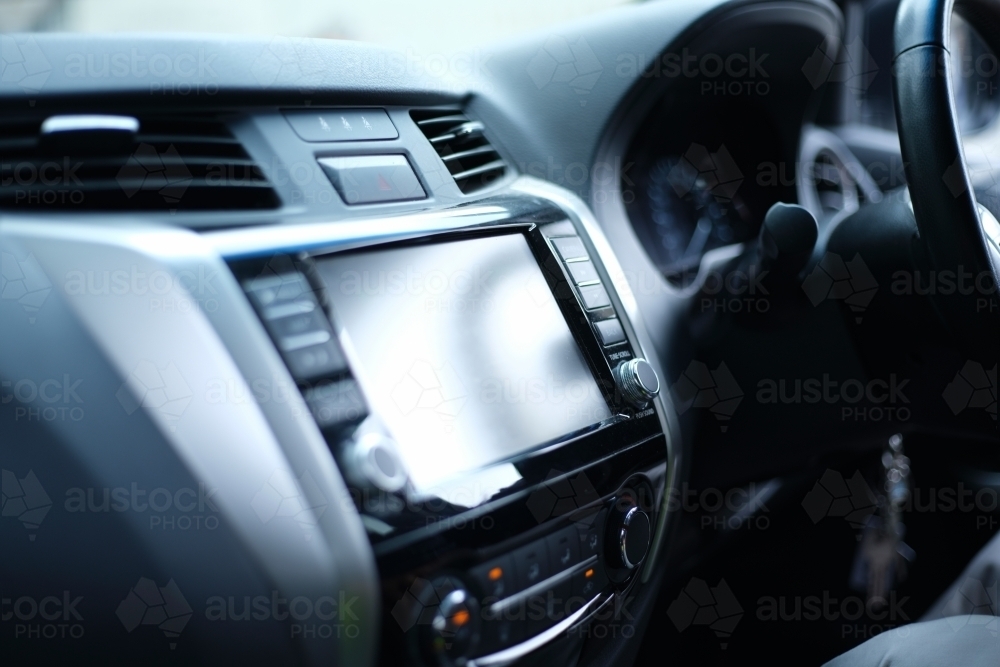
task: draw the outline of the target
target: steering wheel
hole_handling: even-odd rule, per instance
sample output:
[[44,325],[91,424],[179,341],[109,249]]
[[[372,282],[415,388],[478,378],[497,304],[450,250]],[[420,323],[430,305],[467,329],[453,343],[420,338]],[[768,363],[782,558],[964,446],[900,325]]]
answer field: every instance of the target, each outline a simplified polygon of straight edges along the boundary
[[[896,17],[894,41],[894,67],[895,110],[901,149],[913,210],[926,258],[932,270],[972,273],[981,285],[969,295],[955,294],[935,299],[935,307],[962,344],[996,348],[1000,310],[996,288],[1000,267],[1000,228],[995,217],[977,202],[966,165],[951,84],[957,73],[952,71],[950,52],[951,18],[954,11],[975,26],[994,54],[1000,54],[1000,0],[902,0]],[[984,278],[992,280],[989,309],[981,308]]]

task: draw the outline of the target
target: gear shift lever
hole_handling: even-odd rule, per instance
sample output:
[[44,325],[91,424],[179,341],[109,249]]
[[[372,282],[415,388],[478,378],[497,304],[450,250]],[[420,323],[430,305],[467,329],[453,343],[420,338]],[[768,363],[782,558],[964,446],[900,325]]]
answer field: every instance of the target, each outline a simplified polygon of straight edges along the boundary
[[794,276],[803,268],[813,252],[818,236],[818,226],[815,218],[808,210],[799,205],[779,203],[774,204],[767,212],[758,238],[757,249],[759,269],[783,276]]
[[[712,283],[706,281],[697,299],[692,302],[692,308],[698,308],[697,327],[701,335],[718,328],[723,320],[738,319],[747,324],[751,322],[767,326],[777,325],[796,315],[802,304],[803,294],[797,277],[812,256],[818,237],[818,227],[815,217],[807,210],[797,204],[774,203],[766,214],[756,244],[747,244],[741,255],[729,261],[727,265],[713,267],[712,272],[721,278]],[[724,288],[726,292],[724,299],[717,296]]]

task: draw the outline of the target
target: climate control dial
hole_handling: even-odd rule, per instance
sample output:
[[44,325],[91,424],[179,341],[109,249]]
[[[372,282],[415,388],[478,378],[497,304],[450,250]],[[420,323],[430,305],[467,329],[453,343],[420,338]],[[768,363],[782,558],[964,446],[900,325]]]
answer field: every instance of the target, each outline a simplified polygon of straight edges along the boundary
[[629,501],[622,506],[614,509],[609,517],[608,533],[605,541],[608,561],[611,567],[632,570],[646,557],[651,535],[651,523],[648,515],[633,502]]
[[428,623],[421,626],[421,641],[423,652],[431,663],[445,667],[464,664],[479,643],[480,623],[479,604],[475,597],[454,577],[440,577],[433,582],[426,600],[421,600],[428,608],[433,609]]

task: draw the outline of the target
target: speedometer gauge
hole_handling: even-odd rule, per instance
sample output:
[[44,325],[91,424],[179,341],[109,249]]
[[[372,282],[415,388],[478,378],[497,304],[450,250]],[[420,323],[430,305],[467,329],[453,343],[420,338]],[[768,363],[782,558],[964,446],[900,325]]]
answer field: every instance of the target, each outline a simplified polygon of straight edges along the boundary
[[747,240],[754,235],[750,212],[737,192],[744,178],[723,148],[714,155],[697,145],[682,155],[661,158],[653,162],[640,189],[640,201],[635,202],[644,208],[652,224],[647,226],[650,233],[647,249],[667,276],[679,277],[696,270],[704,253],[711,249]]

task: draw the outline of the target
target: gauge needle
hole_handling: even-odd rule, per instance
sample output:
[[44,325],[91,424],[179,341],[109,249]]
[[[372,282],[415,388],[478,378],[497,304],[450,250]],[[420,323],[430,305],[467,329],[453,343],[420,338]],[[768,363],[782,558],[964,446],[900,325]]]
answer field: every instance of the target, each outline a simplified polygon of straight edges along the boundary
[[699,219],[690,241],[684,253],[684,258],[695,256],[700,256],[706,245],[712,230],[713,223],[706,215]]

